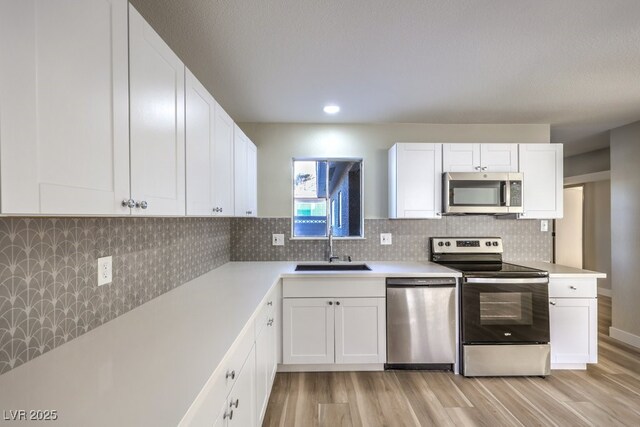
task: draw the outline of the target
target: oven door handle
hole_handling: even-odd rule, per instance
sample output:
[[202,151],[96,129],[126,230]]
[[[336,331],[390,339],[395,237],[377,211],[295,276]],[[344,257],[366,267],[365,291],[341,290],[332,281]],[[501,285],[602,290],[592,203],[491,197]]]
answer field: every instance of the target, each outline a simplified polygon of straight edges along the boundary
[[548,283],[548,278],[544,277],[545,278],[539,278],[465,278],[463,283],[484,284],[539,284]]

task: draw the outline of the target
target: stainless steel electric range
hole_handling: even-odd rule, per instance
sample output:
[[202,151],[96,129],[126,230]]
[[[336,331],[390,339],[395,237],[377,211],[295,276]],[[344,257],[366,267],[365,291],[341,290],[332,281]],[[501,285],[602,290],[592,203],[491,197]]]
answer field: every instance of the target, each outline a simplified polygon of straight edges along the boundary
[[498,237],[468,238],[430,238],[431,261],[462,272],[460,292],[461,358],[463,376],[547,376],[550,372],[549,319],[548,296],[548,272],[508,263],[502,262],[503,248],[502,239]]

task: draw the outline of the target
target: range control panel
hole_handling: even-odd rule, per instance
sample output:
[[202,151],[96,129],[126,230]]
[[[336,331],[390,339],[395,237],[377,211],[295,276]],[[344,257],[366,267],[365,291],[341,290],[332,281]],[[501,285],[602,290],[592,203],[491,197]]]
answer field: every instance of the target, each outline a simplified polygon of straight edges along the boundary
[[432,253],[496,253],[500,254],[503,253],[503,248],[502,239],[499,237],[484,237],[482,238],[475,237],[471,238],[431,238]]

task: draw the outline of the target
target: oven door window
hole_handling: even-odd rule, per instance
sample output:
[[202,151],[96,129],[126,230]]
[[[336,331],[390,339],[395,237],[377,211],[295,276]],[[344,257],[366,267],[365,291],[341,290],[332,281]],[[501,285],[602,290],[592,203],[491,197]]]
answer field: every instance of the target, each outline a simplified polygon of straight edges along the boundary
[[449,206],[504,206],[504,200],[502,199],[504,182],[500,181],[450,181],[449,186]]
[[512,283],[464,283],[462,287],[462,338],[465,343],[538,342],[548,342],[549,338],[548,284],[544,283],[534,284]]
[[479,296],[480,312],[480,324],[484,326],[499,325],[526,325],[531,326],[533,323],[533,296],[531,292],[480,292]]

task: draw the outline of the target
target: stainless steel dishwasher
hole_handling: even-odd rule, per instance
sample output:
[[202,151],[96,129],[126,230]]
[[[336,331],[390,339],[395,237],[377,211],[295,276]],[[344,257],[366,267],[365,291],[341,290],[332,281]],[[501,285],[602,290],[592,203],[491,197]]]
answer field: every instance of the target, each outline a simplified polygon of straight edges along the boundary
[[455,362],[455,344],[456,336],[455,325],[456,305],[455,296],[456,278],[388,278],[386,282],[387,328],[387,363],[385,367],[389,369],[452,369]]

